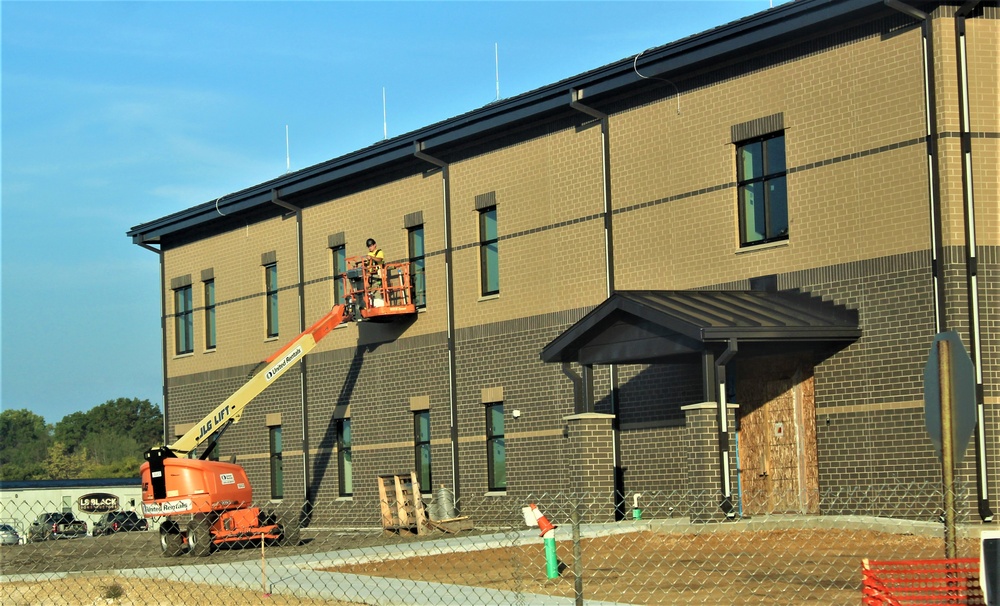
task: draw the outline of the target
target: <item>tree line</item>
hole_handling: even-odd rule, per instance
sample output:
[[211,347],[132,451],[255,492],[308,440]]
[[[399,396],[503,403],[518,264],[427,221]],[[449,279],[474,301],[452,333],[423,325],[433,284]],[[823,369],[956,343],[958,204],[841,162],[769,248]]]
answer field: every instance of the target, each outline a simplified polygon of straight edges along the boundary
[[0,481],[136,477],[146,450],[163,441],[163,416],[158,407],[145,400],[118,398],[99,405],[88,411],[72,413],[56,423],[47,425],[43,417],[25,409],[0,411]]

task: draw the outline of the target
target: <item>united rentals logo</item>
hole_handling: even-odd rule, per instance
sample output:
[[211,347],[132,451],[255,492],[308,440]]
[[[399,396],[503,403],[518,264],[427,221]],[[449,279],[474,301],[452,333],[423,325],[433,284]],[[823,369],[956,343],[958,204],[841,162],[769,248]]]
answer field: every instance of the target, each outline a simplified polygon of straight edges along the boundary
[[142,508],[144,516],[166,515],[185,512],[193,510],[193,502],[189,499],[180,499],[182,500],[158,503],[143,503]]
[[276,364],[267,371],[265,378],[268,382],[280,375],[283,371],[299,357],[304,354],[301,344],[285,354],[281,361]]

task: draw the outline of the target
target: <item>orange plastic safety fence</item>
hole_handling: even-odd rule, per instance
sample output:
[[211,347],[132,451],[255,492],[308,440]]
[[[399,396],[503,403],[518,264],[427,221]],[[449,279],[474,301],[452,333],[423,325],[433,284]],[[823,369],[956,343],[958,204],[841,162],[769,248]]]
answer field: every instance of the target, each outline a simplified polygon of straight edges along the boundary
[[862,561],[862,603],[869,606],[985,605],[979,582],[979,560],[965,559],[873,561],[866,559]]

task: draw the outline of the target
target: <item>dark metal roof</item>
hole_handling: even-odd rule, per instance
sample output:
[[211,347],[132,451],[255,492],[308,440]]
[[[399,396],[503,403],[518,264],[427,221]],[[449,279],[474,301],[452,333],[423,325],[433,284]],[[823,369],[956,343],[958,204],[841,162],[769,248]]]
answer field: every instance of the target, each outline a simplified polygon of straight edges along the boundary
[[724,291],[618,291],[545,347],[540,354],[544,362],[578,362],[587,364],[636,363],[661,362],[671,358],[696,354],[716,344],[721,346],[736,338],[742,352],[748,344],[778,345],[785,349],[822,349],[847,345],[861,337],[857,312],[800,292]]
[[[569,106],[573,90],[577,91],[583,102],[593,104],[639,87],[662,86],[655,77],[680,78],[705,66],[718,65],[724,60],[764,53],[775,45],[787,45],[791,39],[800,39],[846,26],[858,20],[900,14],[880,0],[801,0],[787,3],[731,23],[677,41],[509,99],[496,102],[467,113],[348,154],[280,177],[132,228],[126,233],[137,244],[161,243],[161,238],[193,228],[204,228],[215,222],[222,226],[224,217],[266,207],[272,203],[272,189],[283,199],[289,200],[365,172],[413,161],[414,146],[419,143],[432,155],[441,153],[449,148],[518,125],[560,114],[576,114]],[[943,2],[925,0],[909,0],[908,4],[927,10]]]

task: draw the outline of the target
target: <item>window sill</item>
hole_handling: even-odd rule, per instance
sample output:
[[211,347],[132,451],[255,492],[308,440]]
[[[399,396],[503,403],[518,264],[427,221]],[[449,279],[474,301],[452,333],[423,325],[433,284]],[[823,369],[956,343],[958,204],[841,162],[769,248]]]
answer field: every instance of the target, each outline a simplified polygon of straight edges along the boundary
[[340,502],[344,502],[353,501],[353,496],[340,496],[336,498],[336,501]]
[[214,348],[207,349],[202,353],[209,354],[214,353],[216,352],[216,348],[212,347]]
[[179,354],[175,354],[173,357],[174,360],[177,360],[187,358],[194,357],[194,352],[188,352],[190,353]]
[[478,298],[478,302],[480,302],[499,299],[500,298],[500,294],[498,293],[496,294],[481,296]]
[[279,338],[278,336],[274,336],[272,337],[266,337],[264,341],[264,343],[276,342]]
[[735,254],[744,254],[759,251],[785,247],[789,246],[789,240],[784,240],[762,244],[739,248],[735,252]]
[[486,497],[504,497],[507,495],[506,491],[489,491],[483,495]]

